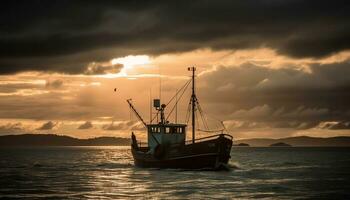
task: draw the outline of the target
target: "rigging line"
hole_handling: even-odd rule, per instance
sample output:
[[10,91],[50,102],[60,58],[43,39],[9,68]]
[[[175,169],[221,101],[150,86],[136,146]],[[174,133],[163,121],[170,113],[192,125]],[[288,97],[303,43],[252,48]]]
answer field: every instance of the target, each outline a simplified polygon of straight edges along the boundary
[[[171,104],[171,102],[174,98],[175,97],[176,97],[178,93],[182,91],[184,88],[185,86],[187,88],[191,81],[190,79],[189,81],[184,84],[181,89],[177,91],[176,95],[171,98],[173,99],[169,99],[171,100],[166,104],[167,106],[170,102]],[[156,117],[158,117],[159,111],[160,110],[158,110],[155,116],[152,118],[151,123],[155,120]],[[183,93],[185,91],[184,89]],[[168,120],[168,117],[167,118]]]
[[209,130],[209,128],[205,117],[206,117],[203,110],[202,109],[199,103],[198,99],[196,99],[198,109],[200,113],[202,121],[203,124],[206,129]]
[[206,130],[209,130],[209,128],[205,119],[205,117],[202,113],[201,115],[201,111],[199,111],[200,113],[203,125]]
[[[204,117],[204,116],[200,114],[200,113],[199,111],[200,117],[201,115],[201,119],[204,129],[207,130],[209,131],[209,128],[205,121],[203,117]],[[203,130],[203,129],[199,129],[199,130]]]
[[227,130],[225,124],[224,126],[224,121],[220,121],[223,127],[223,130],[227,132],[228,133],[230,131]]
[[159,114],[159,110],[158,110],[155,116],[152,118],[151,123],[153,122],[158,115]]
[[213,130],[209,130],[197,129],[199,131],[211,133],[214,132],[220,132],[224,130],[224,129]]
[[[198,126],[199,127],[200,123],[199,125],[198,117],[196,116],[198,116],[197,112],[194,112],[196,119],[196,123]],[[197,128],[197,130],[198,130],[198,129]]]
[[172,102],[172,101],[183,89],[186,90],[186,89],[191,82],[193,80],[190,80],[184,84],[180,89],[181,90],[178,90],[174,96],[170,99],[166,105],[166,106]]
[[[225,125],[224,127],[223,121],[213,116],[209,115],[204,111],[202,111],[206,116],[215,120],[219,122],[222,127],[226,130]],[[216,126],[218,129],[217,123]]]
[[128,98],[127,102],[134,113],[137,117],[139,121],[141,121],[146,128],[147,125],[143,119],[137,111],[133,105],[130,98],[129,100]]
[[201,111],[200,113],[202,122],[205,129],[209,130],[209,128],[205,119],[205,116],[201,114]]
[[216,129],[219,129],[220,128],[217,123],[214,123]]
[[173,106],[170,112],[166,118],[166,120],[170,117],[175,108],[177,103],[180,101],[186,90],[189,84],[188,83],[184,89],[183,87],[183,90],[175,105]]
[[213,116],[208,114],[204,111],[202,112],[210,117],[209,118],[215,119],[216,120],[220,122],[221,122],[221,120]]
[[199,104],[196,106],[198,106],[198,110],[200,114],[201,118],[204,128],[208,129],[209,131],[209,129],[206,122],[204,118],[205,117],[202,112]]
[[186,114],[186,124],[188,124],[191,110],[191,101],[190,99],[188,106]]
[[190,110],[191,102],[189,102],[186,113],[185,122],[187,124],[188,124],[189,118],[189,114]]

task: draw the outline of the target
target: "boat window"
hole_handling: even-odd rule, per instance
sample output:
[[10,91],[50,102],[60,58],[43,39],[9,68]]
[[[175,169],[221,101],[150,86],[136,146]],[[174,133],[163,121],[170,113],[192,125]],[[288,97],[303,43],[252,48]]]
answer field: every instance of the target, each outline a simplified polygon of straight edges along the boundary
[[158,127],[151,127],[151,132],[154,133],[160,133],[160,128]]
[[169,134],[173,133],[176,134],[176,133],[179,134],[184,133],[184,127],[170,126],[168,127],[151,127],[150,130],[152,133],[161,133],[161,132]]

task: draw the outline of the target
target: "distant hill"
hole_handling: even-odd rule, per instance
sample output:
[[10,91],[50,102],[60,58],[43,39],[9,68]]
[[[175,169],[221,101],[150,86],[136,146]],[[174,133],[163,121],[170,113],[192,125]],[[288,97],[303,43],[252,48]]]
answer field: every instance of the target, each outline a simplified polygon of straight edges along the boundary
[[286,143],[280,142],[279,142],[277,143],[271,144],[270,147],[289,147],[292,146]]
[[251,145],[244,143],[240,143],[234,146],[248,147]]
[[[131,142],[130,138],[112,137],[101,137],[85,139],[80,139],[67,136],[56,135],[52,134],[25,134],[21,135],[12,135],[0,136],[0,146],[129,146]],[[246,144],[250,146],[269,146],[276,143],[285,143],[295,147],[302,146],[350,146],[350,137],[343,136],[337,137],[323,138],[303,136],[298,137],[292,137],[276,139],[263,138],[259,138],[238,140],[234,141],[236,146],[246,146]]]
[[290,137],[277,139],[261,138],[246,139],[240,140],[235,141],[236,144],[242,143],[246,143],[250,145],[251,146],[270,146],[271,144],[280,143],[285,143],[294,146],[350,146],[350,137],[345,136],[333,137],[326,138],[312,137],[304,136],[301,136],[297,137]]
[[0,136],[0,146],[126,146],[130,145],[130,138],[110,137],[101,137],[85,139],[80,139],[67,136],[63,136],[51,134],[24,134],[22,135],[12,135]]

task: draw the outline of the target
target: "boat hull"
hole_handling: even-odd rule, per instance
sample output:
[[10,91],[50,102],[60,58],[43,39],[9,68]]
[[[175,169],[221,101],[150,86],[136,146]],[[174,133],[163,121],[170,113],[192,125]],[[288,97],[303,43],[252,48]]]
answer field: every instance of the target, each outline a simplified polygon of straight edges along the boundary
[[134,162],[136,166],[140,167],[157,168],[169,168],[192,169],[208,169],[219,170],[225,168],[230,158],[230,153],[232,145],[232,139],[227,138],[224,134],[220,134],[217,138],[199,142],[193,144],[172,146],[164,148],[162,156],[156,156],[153,154],[144,150],[139,149],[134,145],[132,145],[132,154],[134,158]]

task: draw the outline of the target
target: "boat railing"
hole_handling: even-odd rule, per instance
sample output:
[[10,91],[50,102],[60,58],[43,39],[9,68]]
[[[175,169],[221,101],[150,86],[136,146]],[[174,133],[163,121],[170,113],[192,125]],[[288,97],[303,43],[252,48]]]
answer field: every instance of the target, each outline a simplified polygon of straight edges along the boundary
[[[225,137],[231,140],[233,139],[233,136],[232,136],[228,134],[216,134],[218,135],[214,135],[200,138],[195,139],[195,143],[198,142],[200,142],[208,140],[215,139],[213,138]],[[142,148],[148,147],[148,143],[146,142],[137,141],[138,146],[139,148],[144,147]],[[192,142],[192,140],[189,140],[185,141],[185,144],[191,144]],[[173,146],[183,145],[183,142],[182,144],[180,143],[177,143],[175,144],[170,145]]]
[[[195,139],[195,143],[198,142],[200,142],[213,139],[213,138],[224,137],[229,138],[227,139],[233,140],[233,136],[232,136],[228,134],[216,134],[218,135],[214,135],[200,138]],[[189,144],[190,144],[194,141],[190,140],[188,140],[184,143]]]
[[137,143],[139,148],[144,147],[148,147],[148,143],[146,142],[137,141],[139,142]]

